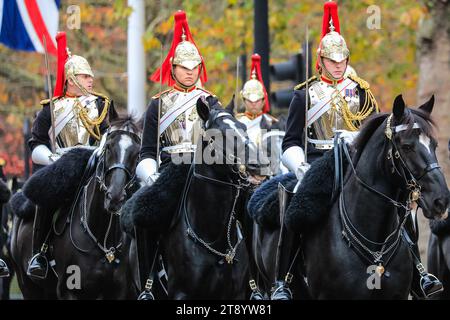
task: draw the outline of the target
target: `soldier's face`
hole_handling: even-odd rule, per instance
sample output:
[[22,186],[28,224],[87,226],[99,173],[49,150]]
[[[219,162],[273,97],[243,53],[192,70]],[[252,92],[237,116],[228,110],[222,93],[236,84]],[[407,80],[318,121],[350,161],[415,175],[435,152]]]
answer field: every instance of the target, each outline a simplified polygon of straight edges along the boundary
[[340,62],[337,62],[333,60],[326,58],[321,58],[323,59],[323,63],[325,67],[332,76],[336,79],[341,79],[344,75],[347,65],[347,60],[344,60]]
[[261,99],[254,102],[250,101],[251,100],[244,99],[245,104],[246,108],[247,111],[253,114],[257,114],[261,112],[263,108],[264,104],[264,99]]
[[178,82],[187,87],[191,87],[192,86],[197,82],[199,75],[200,69],[200,65],[191,70],[182,66],[178,65],[177,64],[174,68],[174,76]]
[[[89,92],[91,92],[93,88],[93,77],[89,75],[83,74],[78,74],[80,75],[76,75],[76,78],[81,87],[85,89]],[[84,94],[81,91],[71,79],[68,79],[68,83],[67,92],[72,95],[80,95]]]

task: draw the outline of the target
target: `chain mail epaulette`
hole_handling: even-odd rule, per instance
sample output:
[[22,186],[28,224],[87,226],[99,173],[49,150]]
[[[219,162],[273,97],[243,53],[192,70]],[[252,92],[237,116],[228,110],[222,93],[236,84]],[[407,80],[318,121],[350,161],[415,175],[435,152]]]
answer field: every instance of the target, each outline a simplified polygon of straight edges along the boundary
[[110,100],[111,99],[107,96],[103,94],[95,92],[93,92],[90,94],[103,98],[104,100],[109,102]]
[[349,74],[347,77],[352,80],[359,84],[362,89],[367,90],[371,87],[370,86],[369,83],[356,75],[352,74]]
[[205,88],[200,88],[198,87],[196,88],[205,92],[214,97],[216,97],[216,95],[212,93],[207,90],[203,89]]
[[306,81],[297,85],[298,86],[295,86],[294,90],[300,90],[305,87],[307,83],[310,84],[312,82],[317,80],[317,77],[315,76],[313,76]]
[[277,118],[267,113],[264,114],[268,117],[275,123],[279,121]]
[[[50,101],[50,99],[45,99],[40,101],[40,105],[44,106],[45,105],[49,103]],[[53,97],[52,101],[54,102],[55,101],[59,99],[61,97]]]
[[380,112],[377,102],[372,92],[371,92],[369,83],[356,75],[350,73],[347,77],[357,83],[365,92],[365,104],[362,108],[368,107],[372,107],[373,109],[372,110],[377,113]]

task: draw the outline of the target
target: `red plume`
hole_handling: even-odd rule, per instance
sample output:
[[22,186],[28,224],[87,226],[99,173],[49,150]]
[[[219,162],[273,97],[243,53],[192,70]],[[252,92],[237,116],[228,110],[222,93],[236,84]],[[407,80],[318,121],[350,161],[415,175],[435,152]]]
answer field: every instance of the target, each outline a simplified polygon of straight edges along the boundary
[[66,32],[58,32],[56,37],[57,47],[57,66],[56,83],[53,96],[56,97],[62,96],[64,87],[65,80],[65,76],[64,67],[68,57],[67,50]]
[[[170,49],[161,67],[156,70],[151,76],[150,79],[154,82],[159,82],[160,78],[161,68],[162,70],[162,83],[167,83],[168,86],[173,86],[175,83],[171,76],[171,60],[174,56],[177,45],[181,42],[181,38],[184,30],[186,36],[186,40],[194,44],[199,52],[200,53],[194,41],[188,25],[186,15],[184,11],[178,10],[174,15],[174,31],[172,44]],[[207,82],[207,76],[205,64],[202,58],[202,72],[200,76],[200,80],[204,83]]]
[[[251,74],[255,69],[257,80],[262,84],[263,88],[265,101],[265,105],[263,109],[263,113],[266,113],[270,111],[270,106],[267,92],[265,87],[264,86],[261,69],[261,58],[259,54],[256,53],[252,55],[252,57]],[[250,74],[250,78],[251,80],[251,76]]]
[[[322,25],[322,34],[321,38],[322,40],[324,36],[331,31],[330,28],[330,17],[333,21],[333,24],[335,29],[334,31],[338,33],[340,33],[340,26],[338,14],[338,8],[337,3],[332,1],[329,1],[324,4],[323,22]],[[317,59],[316,65],[316,69],[319,70],[319,62]]]
[[337,3],[333,2],[334,1],[329,1],[324,4],[323,24],[322,25],[322,38],[328,33],[331,31],[329,27],[330,27],[330,18],[332,18],[336,33],[340,33],[340,26],[338,14],[338,8]]

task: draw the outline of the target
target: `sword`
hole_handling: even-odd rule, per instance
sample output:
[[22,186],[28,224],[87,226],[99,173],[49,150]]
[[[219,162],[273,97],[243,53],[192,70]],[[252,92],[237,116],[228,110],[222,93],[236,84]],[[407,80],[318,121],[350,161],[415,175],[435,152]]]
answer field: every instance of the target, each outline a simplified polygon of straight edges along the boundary
[[309,83],[308,79],[309,75],[309,28],[307,24],[306,29],[306,44],[305,65],[306,63],[305,70],[305,78],[306,82],[305,91],[306,89],[305,96],[305,133],[304,131],[305,137],[305,141],[304,148],[305,158],[304,162],[307,163],[307,159],[308,139],[308,118],[309,96]]
[[51,145],[51,150],[54,155],[56,151],[55,134],[55,120],[54,113],[53,96],[53,92],[51,82],[48,54],[47,50],[46,39],[45,35],[43,36],[44,52],[45,60],[46,76],[48,92],[50,102],[49,107],[50,105],[51,123],[51,131],[52,133],[50,137]]
[[157,131],[157,137],[156,168],[156,172],[159,173],[160,161],[159,162],[160,152],[160,127],[161,107],[162,101],[161,97],[162,89],[162,74],[163,54],[163,45],[161,42],[160,62],[160,76],[159,91],[158,110]]
[[235,95],[233,103],[234,103],[233,108],[233,112],[234,114],[234,109],[236,106],[237,105],[236,100],[238,100],[238,94],[239,78],[240,56],[237,57],[236,72],[236,78],[235,91]]

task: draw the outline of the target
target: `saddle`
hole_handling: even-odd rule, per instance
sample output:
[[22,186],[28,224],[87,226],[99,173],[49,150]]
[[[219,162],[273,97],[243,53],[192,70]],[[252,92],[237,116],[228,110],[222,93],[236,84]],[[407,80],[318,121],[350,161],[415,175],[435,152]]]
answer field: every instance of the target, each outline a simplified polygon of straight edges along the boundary
[[162,171],[160,176],[153,185],[141,188],[122,206],[121,223],[122,229],[130,235],[134,237],[134,226],[148,229],[152,232],[163,232],[168,230],[173,217],[177,210],[188,174],[191,165],[176,165],[171,162]]

